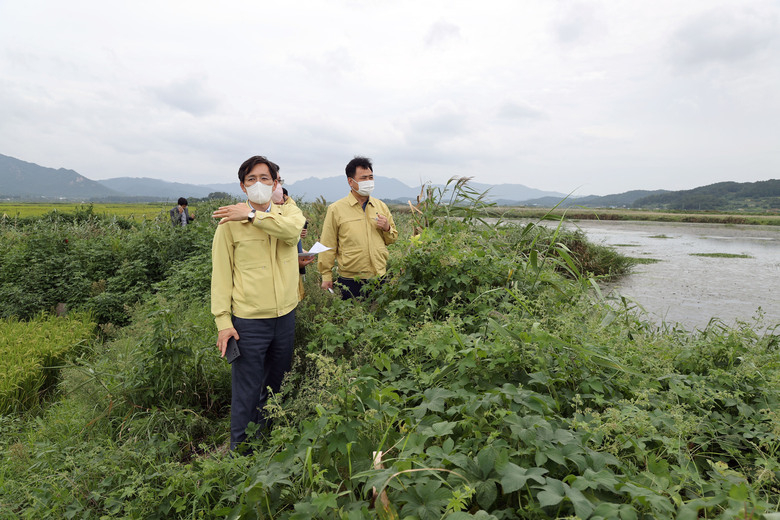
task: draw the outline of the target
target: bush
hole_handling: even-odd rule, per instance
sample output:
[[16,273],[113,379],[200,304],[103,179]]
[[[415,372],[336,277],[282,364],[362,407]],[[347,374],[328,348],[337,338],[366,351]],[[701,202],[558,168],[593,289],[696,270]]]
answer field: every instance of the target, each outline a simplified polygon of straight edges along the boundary
[[50,312],[60,303],[66,303],[70,309],[91,309],[101,323],[111,322],[122,325],[128,321],[128,308],[155,291],[155,284],[164,281],[173,269],[181,270],[190,256],[199,255],[201,259],[208,252],[215,223],[208,219],[198,220],[186,228],[173,228],[168,220],[161,217],[153,221],[132,222],[115,219],[101,219],[93,216],[88,208],[73,215],[55,212],[19,225],[4,224],[3,250],[0,254],[0,317],[13,317],[29,319],[39,312]]

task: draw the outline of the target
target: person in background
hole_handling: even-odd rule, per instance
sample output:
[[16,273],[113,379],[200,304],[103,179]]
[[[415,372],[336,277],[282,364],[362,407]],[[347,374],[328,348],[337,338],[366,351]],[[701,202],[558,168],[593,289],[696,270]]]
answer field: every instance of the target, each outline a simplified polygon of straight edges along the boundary
[[388,255],[387,246],[397,241],[398,233],[387,205],[380,200],[370,196],[374,188],[374,173],[370,159],[363,157],[356,157],[347,164],[345,170],[350,191],[348,195],[332,204],[328,207],[319,242],[332,249],[319,253],[318,266],[322,279],[321,287],[325,290],[332,290],[334,284],[332,269],[337,263],[339,276],[336,283],[342,287],[342,299],[358,296],[363,286],[373,278],[385,275]]
[[187,208],[188,202],[186,198],[180,197],[177,202],[177,206],[171,209],[169,212],[173,226],[175,227],[188,225],[195,218],[194,214],[189,213]]
[[284,208],[272,202],[272,195],[278,184],[278,166],[263,156],[254,156],[243,163],[237,172],[241,188],[247,195],[247,202],[218,208],[212,217],[220,219],[213,240],[212,251],[211,309],[218,331],[217,346],[224,357],[230,337],[237,339],[240,355],[232,364],[231,431],[230,446],[234,451],[247,439],[246,428],[250,422],[258,425],[258,436],[270,425],[263,412],[269,393],[279,391],[285,373],[290,369],[294,347],[295,309],[299,300],[297,246],[305,219],[298,207],[286,204]]
[[[305,297],[305,292],[303,283],[305,276],[305,267],[314,261],[315,257],[303,257],[299,256],[298,261],[300,278],[299,287],[299,299],[301,300]],[[289,204],[297,206],[294,200],[290,197],[287,188],[282,188],[281,193],[281,197],[275,192],[272,200],[277,204],[281,204],[285,205]],[[306,252],[303,248],[301,239],[307,237],[307,228],[308,222],[305,222],[304,227],[301,232],[300,238],[297,245],[297,249],[299,254]]]

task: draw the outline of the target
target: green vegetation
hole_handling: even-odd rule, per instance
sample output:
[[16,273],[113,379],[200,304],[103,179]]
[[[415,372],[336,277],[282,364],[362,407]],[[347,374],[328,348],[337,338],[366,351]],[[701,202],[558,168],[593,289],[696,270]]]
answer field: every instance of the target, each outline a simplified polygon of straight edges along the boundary
[[40,317],[28,322],[21,322],[10,319],[0,320],[0,413],[5,413],[30,407],[38,403],[38,398],[56,383],[56,372],[53,367],[63,362],[68,354],[92,337],[95,324],[80,315],[67,318]]
[[[637,190],[603,196],[587,196],[567,199],[563,201],[550,197],[545,197],[531,201],[526,201],[529,205],[567,208],[567,211],[573,211],[572,218],[588,218],[579,216],[573,217],[573,213],[580,214],[588,208],[623,208],[616,210],[589,210],[607,215],[631,212],[638,208],[661,211],[689,212],[699,216],[690,217],[707,219],[714,213],[731,213],[735,215],[745,215],[776,214],[780,208],[780,180],[775,179],[765,181],[740,183],[734,182],[723,182],[687,190],[673,191],[660,190],[650,191]],[[716,218],[725,216],[712,215]]]
[[[320,290],[313,271],[306,278],[307,295],[297,310],[296,360],[282,391],[269,405],[275,426],[250,458],[225,455],[231,374],[214,347],[215,331],[209,311],[209,244],[215,223],[203,220],[183,229],[134,222],[116,243],[111,220],[68,222],[36,244],[50,252],[63,233],[97,253],[119,250],[120,266],[142,260],[121,243],[130,242],[158,260],[137,264],[134,276],[142,288],[110,282],[135,302],[122,315],[128,325],[119,330],[103,324],[105,342],[84,347],[63,372],[59,398],[37,412],[0,416],[0,516],[11,518],[444,518],[464,519],[555,518],[775,518],[780,505],[780,367],[777,362],[780,339],[774,330],[746,323],[733,330],[713,322],[705,331],[657,330],[628,309],[602,299],[598,278],[623,273],[633,261],[586,243],[581,236],[534,225],[484,225],[488,206],[464,189],[460,207],[444,207],[437,199],[396,220],[403,236],[392,249],[388,281],[361,301],[342,301]],[[14,255],[0,257],[0,268],[34,253],[35,247],[20,247],[45,231],[45,224],[30,223],[26,230],[2,228]],[[310,223],[306,246],[316,239],[325,205],[302,205]],[[82,262],[87,287],[101,274]],[[186,252],[172,257],[158,252],[169,247]],[[89,294],[71,304],[89,306]]]
[[[748,225],[780,225],[780,215],[775,211],[747,212],[735,211],[731,213],[721,212],[693,211],[657,211],[630,209],[591,209],[580,207],[574,207],[562,208],[560,205],[553,209],[533,207],[490,207],[485,210],[486,216],[507,219],[556,219],[565,218],[569,220],[598,220],[678,222],[691,223],[731,224]],[[401,213],[410,211],[409,206],[392,206],[393,211]]]
[[[96,203],[83,204],[63,203],[12,203],[0,202],[0,217],[4,220],[24,219],[30,217],[40,217],[47,214],[52,215],[62,214],[67,215],[74,215],[86,212],[101,218],[119,218],[133,220],[153,220],[159,217],[164,218],[175,203]],[[189,207],[190,212],[195,212],[195,208]]]
[[636,200],[632,205],[634,207],[655,208],[679,210],[714,210],[718,211],[741,210],[755,211],[780,209],[780,180],[775,179],[764,181],[743,183],[731,182],[722,182],[689,190],[670,192],[651,195]]
[[690,256],[694,256],[714,258],[753,258],[752,256],[745,254],[718,253],[691,253]]
[[208,251],[211,240],[209,222],[196,226],[174,229],[167,214],[158,216],[153,220],[132,220],[123,217],[96,215],[92,206],[80,206],[74,214],[52,211],[39,217],[0,221],[0,236],[3,246],[0,250],[0,318],[13,317],[28,319],[42,311],[52,311],[60,302],[72,309],[89,310],[100,323],[126,324],[130,308],[154,292],[154,285],[174,274],[178,266],[192,255],[198,254],[202,262],[209,264]]
[[673,238],[664,234],[660,234],[658,235],[653,235],[648,237],[648,238],[659,239],[668,239]]
[[661,261],[661,260],[653,258],[643,257],[629,257],[629,258],[634,264],[639,265],[643,265],[657,263]]

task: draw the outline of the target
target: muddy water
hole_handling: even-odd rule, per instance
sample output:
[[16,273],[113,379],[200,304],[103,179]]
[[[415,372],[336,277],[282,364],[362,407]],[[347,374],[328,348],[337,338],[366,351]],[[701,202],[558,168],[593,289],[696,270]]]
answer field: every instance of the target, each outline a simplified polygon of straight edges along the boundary
[[[577,221],[568,223],[567,227],[577,226],[585,232],[590,240],[614,247],[627,256],[660,260],[656,263],[636,266],[631,273],[605,289],[632,299],[646,311],[648,319],[659,324],[679,324],[689,330],[705,327],[712,318],[717,318],[730,326],[739,321],[751,321],[761,309],[764,315],[763,327],[780,324],[780,228],[773,226],[757,226],[645,222]],[[724,253],[750,256],[750,258],[718,258],[691,256],[699,253]]]

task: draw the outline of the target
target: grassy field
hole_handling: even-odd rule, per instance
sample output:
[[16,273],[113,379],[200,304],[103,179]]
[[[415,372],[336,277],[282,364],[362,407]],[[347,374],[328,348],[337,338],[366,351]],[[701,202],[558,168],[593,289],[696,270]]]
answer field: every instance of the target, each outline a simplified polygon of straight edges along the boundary
[[[150,220],[165,214],[173,207],[174,203],[99,203],[87,204],[65,203],[60,204],[42,203],[0,203],[0,217],[9,218],[20,218],[40,216],[53,211],[65,213],[74,213],[91,205],[94,214],[100,216],[112,216],[143,220]],[[193,213],[197,210],[190,205],[189,210]]]
[[[761,214],[697,212],[669,212],[623,209],[600,209],[578,208],[559,209],[497,206],[487,209],[489,216],[508,218],[541,218],[547,215],[557,218],[563,216],[572,220],[615,220],[736,224],[765,225],[780,225],[780,214],[774,213]],[[136,219],[149,220],[167,213],[174,203],[91,203],[93,214],[100,216],[112,216]],[[0,203],[0,217],[11,218],[22,218],[42,215],[53,211],[72,213],[91,204],[63,203],[59,204],[43,203]],[[408,213],[410,210],[408,205],[392,205],[393,213]],[[190,205],[190,211],[197,214],[197,208]]]

